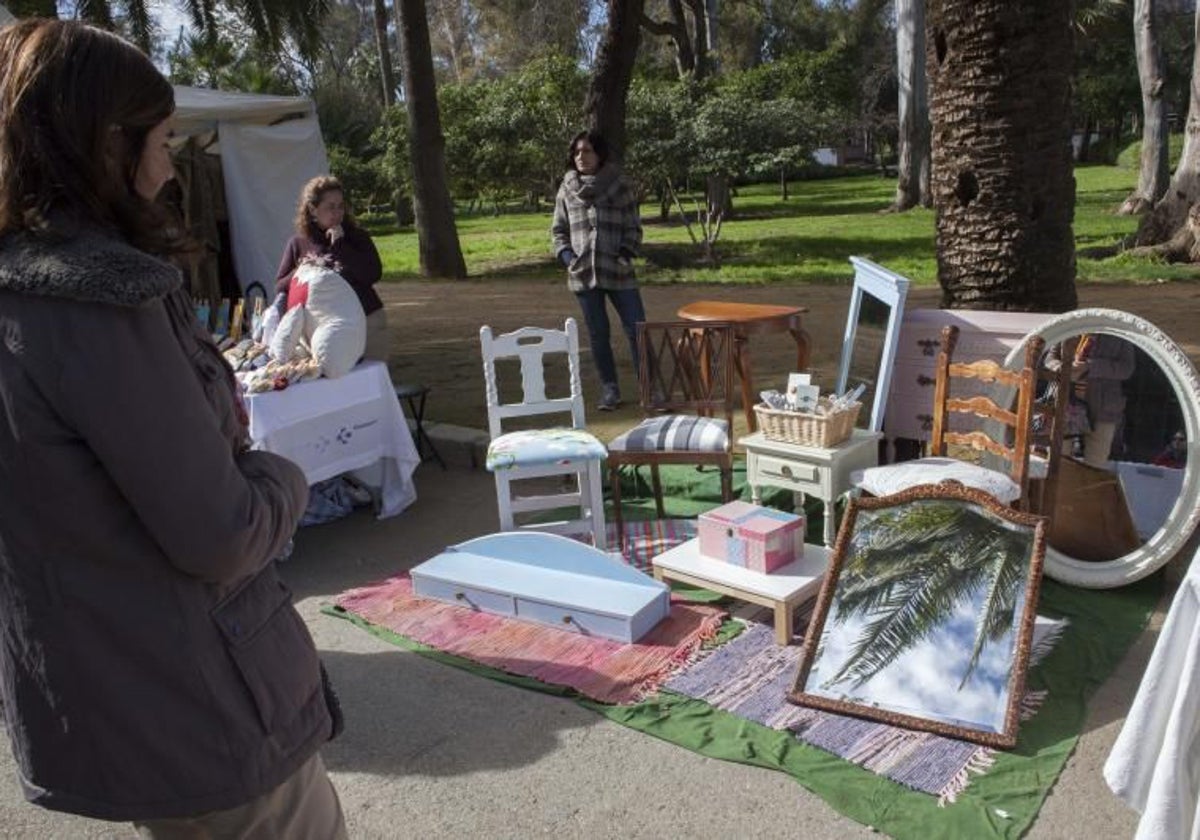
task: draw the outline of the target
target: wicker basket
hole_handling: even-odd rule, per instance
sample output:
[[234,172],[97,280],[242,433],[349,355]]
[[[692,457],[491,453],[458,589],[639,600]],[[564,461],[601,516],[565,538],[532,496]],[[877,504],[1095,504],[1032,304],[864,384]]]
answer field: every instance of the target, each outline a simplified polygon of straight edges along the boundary
[[[760,430],[767,439],[805,446],[828,448],[835,446],[850,437],[862,404],[857,401],[845,409],[824,415],[793,411],[773,409],[762,403],[754,407]],[[822,397],[819,402],[828,409],[829,401]]]

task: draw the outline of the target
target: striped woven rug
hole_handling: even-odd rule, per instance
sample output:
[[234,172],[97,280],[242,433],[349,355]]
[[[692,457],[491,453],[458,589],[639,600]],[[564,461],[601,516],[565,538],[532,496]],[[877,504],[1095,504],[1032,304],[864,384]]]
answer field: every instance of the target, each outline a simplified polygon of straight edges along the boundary
[[[795,705],[785,699],[798,670],[803,647],[775,645],[773,626],[752,621],[744,633],[698,660],[664,683],[662,688],[706,702],[718,708],[778,730],[792,730],[797,738],[910,788],[936,796],[942,806],[952,802],[968,785],[972,775],[986,771],[994,761],[994,750],[976,744]],[[1031,666],[1050,650],[1065,628],[1065,623],[1039,619],[1031,652]],[[1033,716],[1045,693],[1027,692],[1022,703],[1022,717]]]
[[[651,558],[696,536],[697,532],[695,519],[657,519],[659,520],[627,521],[623,523],[626,536],[624,551],[625,562],[645,572],[651,573]],[[618,545],[616,525],[612,522],[607,522],[607,544],[614,549]]]

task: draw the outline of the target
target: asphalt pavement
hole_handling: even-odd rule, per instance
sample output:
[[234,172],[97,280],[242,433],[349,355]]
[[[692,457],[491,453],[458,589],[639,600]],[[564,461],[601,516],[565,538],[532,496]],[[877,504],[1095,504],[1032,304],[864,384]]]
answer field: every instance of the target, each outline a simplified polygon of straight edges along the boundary
[[[346,732],[323,752],[345,810],[351,838],[522,838],[548,835],[584,838],[800,838],[819,840],[880,836],[878,832],[843,817],[784,773],[707,758],[611,722],[567,700],[494,682],[404,651],[319,610],[345,589],[373,582],[425,560],[447,545],[496,530],[494,486],[487,472],[425,463],[416,474],[418,501],[400,516],[378,521],[365,509],[341,521],[301,530],[284,573],[339,691],[347,719]],[[1138,818],[1108,791],[1100,771],[1130,705],[1162,619],[1162,604],[1150,626],[1091,701],[1080,742],[1027,838],[1132,837]],[[134,836],[130,827],[50,813],[22,801],[9,750],[0,750],[0,836],[8,838],[102,838]]]

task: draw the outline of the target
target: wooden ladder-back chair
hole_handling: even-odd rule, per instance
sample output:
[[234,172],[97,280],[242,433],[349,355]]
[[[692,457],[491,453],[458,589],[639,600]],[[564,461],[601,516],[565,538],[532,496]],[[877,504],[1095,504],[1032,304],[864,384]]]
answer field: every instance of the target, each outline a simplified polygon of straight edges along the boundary
[[[490,442],[487,454],[486,468],[494,474],[501,530],[508,531],[528,528],[566,535],[591,533],[594,547],[604,550],[606,543],[601,464],[607,453],[602,443],[586,431],[583,396],[579,366],[578,335],[575,319],[567,318],[563,330],[527,327],[494,337],[490,326],[481,327],[480,334],[486,390]],[[521,379],[521,401],[502,403],[496,361],[506,359],[519,360]],[[556,484],[553,492],[517,496],[514,482],[555,476],[574,476],[573,489]],[[565,508],[578,507],[579,517],[563,521],[517,525],[514,515]],[[569,394],[553,398],[547,395],[547,370],[556,361],[566,364]],[[533,422],[557,415],[559,423],[553,427],[525,428],[504,433],[504,420],[535,418]]]
[[[957,326],[949,325],[942,329],[940,348],[935,365],[936,374],[929,457],[865,470],[857,485],[873,495],[889,495],[921,484],[936,484],[949,479],[990,494],[1002,502],[1027,511],[1031,430],[1037,374],[1043,342],[1038,337],[1027,343],[1024,368],[1012,372],[990,359],[960,363],[952,360],[959,333]],[[975,462],[990,459],[1004,466],[1000,469]],[[960,431],[965,424],[970,430]]]
[[667,321],[639,323],[638,334],[640,402],[646,417],[637,427],[610,440],[608,464],[617,533],[623,541],[621,509],[620,467],[627,465],[649,465],[658,518],[665,517],[659,466],[665,464],[715,465],[720,469],[722,500],[732,500],[734,380],[734,325],[724,322]]
[[[1027,342],[1025,364],[1020,371],[1008,371],[995,361],[988,359],[965,363],[952,362],[951,358],[958,338],[958,327],[950,325],[942,330],[941,349],[938,356],[930,450],[932,456],[948,457],[951,447],[964,447],[980,453],[986,452],[1002,460],[1007,466],[1007,474],[1017,489],[1016,499],[1005,500],[1024,510],[1028,509],[1029,464],[1032,420],[1039,364],[1043,345],[1039,337]],[[955,381],[976,381],[986,386],[1016,389],[1015,407],[1006,406],[983,394],[962,397],[953,395]],[[998,422],[1004,429],[1003,435],[993,436],[982,430],[960,432],[950,429],[950,419],[955,413]]]

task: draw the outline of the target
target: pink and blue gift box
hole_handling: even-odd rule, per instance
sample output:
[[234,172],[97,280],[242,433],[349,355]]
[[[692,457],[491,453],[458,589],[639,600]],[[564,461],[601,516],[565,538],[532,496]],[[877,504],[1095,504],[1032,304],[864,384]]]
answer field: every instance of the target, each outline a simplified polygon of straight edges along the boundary
[[768,573],[803,557],[806,517],[738,501],[733,501],[700,515],[698,522],[699,547],[701,555],[759,572]]

